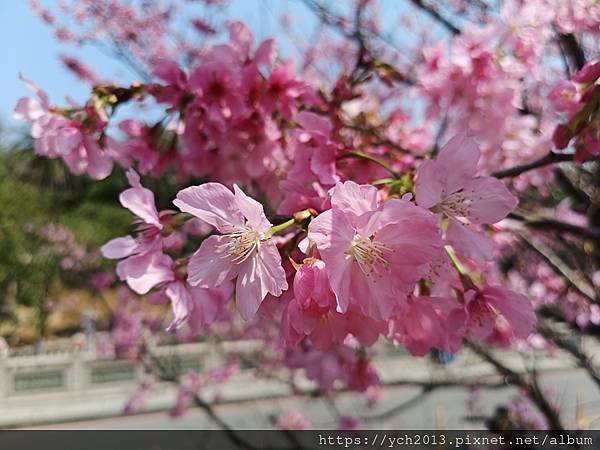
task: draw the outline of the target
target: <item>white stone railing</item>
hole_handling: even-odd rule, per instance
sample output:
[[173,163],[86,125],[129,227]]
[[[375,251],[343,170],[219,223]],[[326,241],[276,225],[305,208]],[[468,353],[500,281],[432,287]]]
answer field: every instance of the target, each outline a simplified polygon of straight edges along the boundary
[[[143,369],[139,362],[122,359],[115,360],[98,357],[94,351],[73,348],[70,352],[66,349],[52,353],[45,353],[22,356],[12,356],[5,352],[0,355],[0,399],[12,398],[32,394],[59,392],[73,392],[94,390],[116,385],[125,386],[135,385]],[[187,343],[185,344],[156,346],[151,349],[151,353],[162,361],[163,365],[179,373],[184,373],[191,370],[199,371],[203,368],[214,366],[220,358],[208,343]],[[225,343],[221,345],[225,353],[233,351],[251,354],[258,349],[255,342],[239,342]]]
[[[99,358],[91,351],[79,351],[66,347],[51,353],[21,356],[0,355],[0,428],[91,419],[121,415],[126,402],[136,391],[143,368],[138,362],[123,360],[108,360]],[[495,369],[470,352],[464,350],[451,365],[445,366],[433,363],[427,358],[412,358],[392,350],[380,352],[374,363],[384,385],[442,381],[460,382],[474,382],[497,376]],[[245,341],[220,343],[218,351],[212,344],[196,343],[152,347],[151,351],[165,366],[182,373],[188,370],[204,370],[217,366],[227,355],[243,353],[250,362],[261,349],[260,342]],[[234,402],[294,395],[289,385],[282,381],[258,377],[254,370],[242,370],[223,384],[201,390],[201,395],[207,401],[213,401],[217,395],[220,402]],[[499,351],[496,356],[515,371],[523,372],[535,362],[535,367],[541,372],[573,368],[577,365],[569,356],[559,351],[551,355],[541,352],[520,353]],[[155,387],[140,412],[160,411],[170,408],[175,400],[176,388],[170,383],[161,383]],[[315,386],[300,374],[295,377],[297,389],[310,391]],[[600,347],[594,340],[586,345],[589,354],[600,354]]]

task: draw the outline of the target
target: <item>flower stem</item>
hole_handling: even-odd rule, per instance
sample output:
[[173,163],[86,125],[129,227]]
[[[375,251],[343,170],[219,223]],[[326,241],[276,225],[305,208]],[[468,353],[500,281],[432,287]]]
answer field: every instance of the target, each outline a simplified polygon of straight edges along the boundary
[[452,263],[455,268],[460,275],[467,275],[467,271],[466,270],[462,264],[458,259],[453,249],[450,245],[445,245],[444,248]]
[[279,232],[295,224],[296,220],[293,218],[290,219],[280,224],[271,227],[269,234],[273,235],[274,234]]
[[449,245],[445,245],[444,249],[448,255],[454,267],[457,271],[462,284],[465,290],[478,290],[476,285],[456,255],[453,248]]
[[386,162],[372,156],[361,151],[352,151],[342,156],[341,158],[352,157],[362,159],[373,162],[373,163],[377,164],[385,169],[395,178],[400,178],[401,175],[397,172]]

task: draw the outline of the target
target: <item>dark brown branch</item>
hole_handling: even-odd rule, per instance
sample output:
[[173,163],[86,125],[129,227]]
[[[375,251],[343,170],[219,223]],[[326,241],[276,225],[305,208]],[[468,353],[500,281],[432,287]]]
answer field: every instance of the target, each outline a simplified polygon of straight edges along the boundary
[[586,370],[591,379],[595,382],[600,390],[600,373],[592,361],[591,357],[585,353],[581,347],[570,340],[566,336],[562,335],[555,331],[549,326],[543,323],[539,323],[537,327],[538,332],[548,339],[555,343],[558,347],[564,350],[574,357],[577,362],[578,366]]
[[[219,426],[230,440],[236,445],[241,448],[249,450],[258,450],[258,448],[245,440],[219,416],[211,405],[203,400],[199,395],[194,394],[193,399],[196,406],[204,410],[207,415],[215,424]],[[158,357],[150,353],[146,353],[147,358],[142,360],[146,369],[155,374],[160,380],[177,384],[179,383],[179,377],[172,371],[167,370]]]
[[589,227],[584,227],[560,221],[550,218],[529,218],[517,213],[510,213],[507,217],[521,222],[525,225],[531,228],[535,228],[543,230],[555,230],[570,233],[576,236],[594,239],[600,239],[600,229]]
[[413,4],[427,13],[434,19],[442,25],[449,31],[453,34],[456,35],[461,33],[461,30],[451,22],[440,14],[435,7],[427,4],[421,0],[410,0]]
[[559,40],[561,48],[566,56],[570,62],[573,68],[577,70],[581,69],[585,64],[586,60],[584,51],[574,35],[570,33],[566,34],[559,34]]
[[[357,57],[357,62],[352,72],[351,78],[355,83],[361,79],[356,75],[360,72],[362,76],[374,68],[373,63],[377,61],[380,65],[384,65],[390,69],[394,75],[393,80],[409,85],[414,85],[418,83],[408,75],[403,73],[392,66],[392,65],[381,62],[367,41],[368,37],[377,39],[383,42],[399,51],[386,37],[362,25],[362,16],[366,7],[368,2],[364,0],[359,0],[355,14],[354,21],[354,26],[352,30],[346,29],[343,24],[350,22],[347,19],[333,12],[315,0],[301,0],[303,4],[317,16],[321,23],[348,39],[356,41],[359,49]],[[366,70],[361,72],[361,68]]]
[[359,133],[368,135],[376,140],[375,142],[371,142],[370,145],[375,146],[388,146],[397,151],[402,153],[413,154],[416,159],[420,158],[419,156],[407,149],[403,147],[399,144],[391,140],[378,131],[376,127],[371,127],[352,124],[347,123],[343,123],[344,128],[350,129]]
[[557,411],[545,397],[537,379],[535,372],[529,377],[518,373],[506,366],[498,360],[486,349],[478,344],[469,341],[465,344],[470,348],[484,360],[493,366],[502,375],[506,377],[507,382],[520,387],[527,392],[530,398],[544,416],[553,431],[562,432],[565,430],[559,415]]
[[581,274],[574,270],[551,248],[544,243],[538,240],[530,233],[523,230],[521,231],[517,230],[516,233],[520,236],[523,243],[542,256],[552,267],[557,274],[565,278],[566,281],[581,294],[593,302],[595,302],[595,291],[593,287]]
[[386,162],[382,160],[365,153],[361,151],[351,151],[339,157],[338,156],[338,160],[342,159],[351,158],[364,159],[362,160],[370,161],[378,165],[388,171],[395,179],[399,179],[401,176],[401,174],[397,172]]
[[362,416],[361,420],[365,422],[378,422],[382,420],[386,420],[391,418],[418,403],[427,397],[435,388],[424,386],[419,393],[404,402],[397,405],[382,412],[375,414],[367,416]]
[[536,312],[538,316],[546,319],[550,319],[558,323],[563,324],[569,328],[569,330],[578,335],[583,336],[583,335],[591,337],[600,342],[600,325],[589,324],[587,328],[586,326],[585,332],[574,323],[567,321],[562,311],[556,307],[549,306],[545,306],[538,309]]
[[500,179],[504,178],[517,176],[527,171],[548,165],[561,162],[572,161],[574,157],[574,154],[558,153],[551,152],[547,155],[539,159],[529,163],[498,171],[491,174],[493,176]]
[[589,204],[590,198],[585,191],[572,180],[569,176],[561,167],[557,167],[555,171],[555,176],[556,180],[560,183],[564,191],[570,196],[575,198],[579,202],[585,204]]

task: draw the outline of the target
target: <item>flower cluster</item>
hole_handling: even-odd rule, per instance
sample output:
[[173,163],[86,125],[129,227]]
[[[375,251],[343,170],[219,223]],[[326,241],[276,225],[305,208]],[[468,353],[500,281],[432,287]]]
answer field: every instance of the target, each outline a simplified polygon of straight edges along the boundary
[[[543,206],[559,203],[546,194],[554,173],[550,165],[558,160],[590,161],[600,156],[600,62],[586,43],[597,39],[600,8],[594,0],[508,0],[494,13],[456,26],[441,13],[432,15],[450,32],[445,43],[433,29],[403,44],[406,55],[389,50],[372,2],[356,2],[353,21],[320,9],[323,28],[337,28],[342,41],[314,39],[300,64],[279,57],[272,38],[256,44],[250,29],[240,22],[228,22],[226,29],[200,15],[189,20],[201,41],[186,40],[174,24],[181,10],[169,2],[132,3],[115,0],[64,2],[63,11],[77,20],[78,30],[63,29],[58,18],[34,2],[34,8],[63,41],[78,43],[105,39],[117,45],[143,80],[124,87],[111,85],[73,57],[62,59],[78,77],[96,85],[88,102],[63,108],[51,105],[47,95],[30,81],[24,81],[37,97],[20,99],[14,116],[31,124],[36,154],[62,159],[72,172],[100,180],[110,175],[114,166],[124,169],[130,186],[119,195],[120,204],[135,216],[135,233],[108,241],[101,249],[104,257],[118,261],[115,273],[132,291],[154,304],[170,304],[167,332],[194,339],[201,333],[213,333],[216,339],[259,339],[263,347],[255,362],[259,371],[281,367],[300,369],[325,393],[339,388],[373,391],[380,382],[369,349],[380,339],[420,356],[439,351],[455,354],[467,339],[491,345],[526,345],[536,321],[534,308],[554,307],[570,322],[582,327],[600,324],[597,304],[598,271],[591,257],[599,235],[593,212],[592,192],[567,181],[583,200],[579,205],[560,204],[546,222],[524,216],[548,212]],[[539,228],[542,222],[568,233],[559,243],[580,243],[582,257],[568,270],[555,262],[556,235]],[[122,353],[128,354],[143,323],[137,318],[116,321]],[[192,400],[203,383],[191,376],[180,385],[174,416]],[[176,187],[167,198],[147,188],[148,177]],[[303,428],[309,425],[292,412],[279,420],[281,429]],[[567,81],[555,66],[563,53],[566,72],[585,66]],[[549,261],[514,254],[527,245]],[[135,106],[133,117],[115,117],[124,104]],[[451,2],[448,8],[476,8],[475,2]],[[578,277],[582,266],[589,263],[594,276]],[[222,3],[205,0],[203,12]],[[143,118],[149,107],[161,120]],[[174,209],[157,209],[171,200]]]
[[[473,140],[463,135],[451,139],[435,159],[423,162],[416,175],[415,196],[409,193],[398,197],[370,185],[360,185],[352,181],[338,182],[326,195],[329,208],[324,211],[309,210],[297,211],[289,220],[274,226],[264,214],[263,206],[235,185],[233,191],[218,183],[207,183],[182,189],[173,203],[182,213],[156,210],[153,193],[141,185],[138,175],[131,170],[127,174],[132,187],[120,194],[121,203],[138,217],[138,235],[116,238],[101,249],[106,257],[121,259],[116,272],[136,293],[147,294],[154,288],[155,296],[170,299],[174,315],[169,330],[179,329],[187,320],[195,330],[221,319],[232,296],[241,318],[252,321],[266,299],[280,298],[285,306],[281,314],[281,332],[287,347],[305,349],[289,360],[302,367],[320,352],[337,353],[340,370],[327,373],[354,373],[345,366],[361,363],[343,354],[354,354],[347,342],[352,337],[357,346],[370,347],[380,335],[420,356],[435,348],[456,353],[465,337],[505,345],[528,336],[536,319],[528,299],[516,293],[475,281],[462,264],[475,268],[491,259],[491,245],[481,226],[501,221],[516,205],[516,198],[495,178],[475,175],[480,151]],[[204,238],[194,254],[174,260],[170,255],[183,252],[176,238],[187,220],[200,220],[217,232]],[[280,254],[287,251],[293,263],[286,271]],[[373,382],[347,380],[347,384],[366,387]],[[368,373],[357,367],[359,379]],[[290,242],[299,243],[290,253]],[[282,237],[283,230],[292,232]]]
[[564,149],[572,142],[575,149],[575,157],[578,162],[582,162],[589,158],[600,155],[600,86],[598,81],[600,77],[600,59],[588,63],[569,80],[560,81],[551,92],[549,98],[556,110],[567,115],[567,121],[558,125],[554,131],[553,142],[557,148]]
[[26,84],[36,95],[38,99],[26,98],[20,99],[15,108],[14,117],[26,121],[32,124],[31,134],[34,140],[34,147],[37,154],[52,158],[61,158],[71,171],[75,174],[87,174],[94,179],[102,179],[109,175],[113,167],[112,152],[110,148],[102,149],[98,142],[105,124],[105,119],[101,117],[95,109],[90,107],[61,110],[50,105],[48,97],[45,92],[29,81],[23,79]]

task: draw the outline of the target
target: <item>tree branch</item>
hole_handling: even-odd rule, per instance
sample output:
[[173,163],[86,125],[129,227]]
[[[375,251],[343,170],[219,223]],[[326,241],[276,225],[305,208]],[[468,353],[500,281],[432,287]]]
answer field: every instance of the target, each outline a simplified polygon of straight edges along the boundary
[[585,54],[582,48],[574,35],[570,33],[566,34],[559,33],[559,41],[561,48],[567,57],[571,64],[576,70],[580,70],[584,66],[586,61]]
[[499,361],[486,349],[478,344],[466,340],[466,345],[470,348],[484,360],[496,368],[499,373],[506,377],[507,382],[520,387],[526,391],[531,399],[540,411],[546,418],[550,426],[553,431],[562,432],[565,430],[559,415],[556,410],[545,397],[538,383],[536,373],[532,374],[531,379],[514,371]]
[[600,390],[600,373],[595,365],[594,365],[590,356],[586,354],[580,346],[572,342],[565,336],[558,333],[545,323],[539,323],[537,327],[538,332],[548,339],[555,343],[558,347],[564,350],[573,356],[580,367],[586,370],[590,377],[596,384]]
[[548,229],[567,232],[576,236],[594,239],[600,239],[600,229],[592,227],[584,227],[560,221],[550,218],[529,218],[515,212],[508,214],[507,218],[519,221],[531,228],[536,228],[544,230],[548,230]]
[[423,2],[423,0],[410,0],[413,4],[427,13],[434,19],[442,25],[449,31],[453,34],[456,35],[461,33],[461,30],[451,22],[440,14],[434,7]]
[[395,171],[388,163],[363,152],[359,151],[351,151],[337,158],[339,159],[352,158],[364,159],[362,160],[370,161],[380,166],[389,172],[394,178],[399,179],[401,176],[401,174]]
[[524,244],[531,248],[545,258],[559,275],[563,276],[578,292],[593,302],[596,302],[595,295],[595,291],[592,285],[585,280],[581,275],[570,267],[555,253],[553,249],[536,239],[529,233],[524,230],[517,232]]
[[[259,448],[244,439],[219,416],[211,405],[203,400],[197,393],[193,395],[194,404],[204,410],[208,417],[221,428],[230,440],[236,445],[241,448],[249,450],[258,450]],[[154,355],[147,353],[148,360],[143,361],[145,367],[157,376],[160,380],[177,384],[179,383],[179,377],[175,374],[168,371],[161,362],[159,358]]]
[[491,174],[493,176],[500,179],[504,178],[517,176],[527,171],[548,165],[561,162],[572,161],[574,157],[574,154],[558,153],[551,152],[547,155],[539,159],[529,163],[498,171]]

